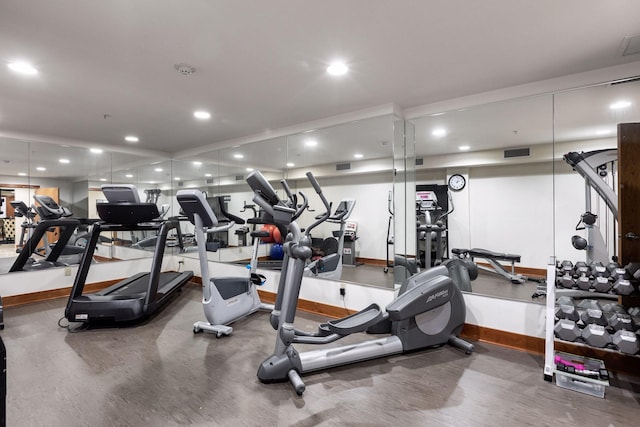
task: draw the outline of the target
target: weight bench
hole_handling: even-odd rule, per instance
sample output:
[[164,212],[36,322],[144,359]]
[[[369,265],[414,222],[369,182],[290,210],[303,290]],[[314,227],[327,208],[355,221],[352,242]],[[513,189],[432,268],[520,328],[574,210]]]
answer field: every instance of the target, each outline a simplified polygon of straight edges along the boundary
[[[465,258],[469,257],[474,263],[476,258],[482,259],[490,265],[488,266],[476,263],[479,269],[493,273],[499,274],[514,284],[522,284],[530,279],[526,276],[515,273],[515,262],[519,263],[521,259],[520,255],[494,252],[489,250],[477,248],[467,249],[454,248],[450,251],[460,258]],[[511,271],[509,271],[500,263],[497,261],[506,261],[511,263]]]

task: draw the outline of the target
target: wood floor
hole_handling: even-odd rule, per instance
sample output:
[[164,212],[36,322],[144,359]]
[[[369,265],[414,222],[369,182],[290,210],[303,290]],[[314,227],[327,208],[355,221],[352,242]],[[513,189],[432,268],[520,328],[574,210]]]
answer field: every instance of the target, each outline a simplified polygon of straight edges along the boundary
[[[445,347],[371,361],[305,376],[307,391],[299,398],[288,383],[263,385],[256,378],[257,365],[272,351],[275,333],[269,326],[266,313],[259,313],[235,324],[233,336],[216,339],[213,335],[192,334],[192,322],[202,319],[200,288],[190,285],[159,315],[145,324],[125,329],[100,329],[74,333],[58,328],[57,321],[63,315],[64,299],[5,309],[6,329],[1,333],[8,352],[7,426],[16,426],[318,426],[627,426],[636,425],[640,414],[640,378],[614,379],[603,400],[560,388],[543,380],[541,357],[480,343],[476,344],[477,351],[469,356],[456,349]],[[302,313],[296,326],[312,330],[319,318]]]

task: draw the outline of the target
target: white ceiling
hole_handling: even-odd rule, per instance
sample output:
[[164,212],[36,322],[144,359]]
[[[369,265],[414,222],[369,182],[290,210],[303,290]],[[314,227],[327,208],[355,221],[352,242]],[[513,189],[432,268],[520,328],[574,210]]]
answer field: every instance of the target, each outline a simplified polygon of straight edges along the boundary
[[[619,56],[623,38],[640,32],[640,3],[636,0],[541,0],[535,1],[489,0],[474,2],[467,0],[347,0],[302,1],[298,0],[247,1],[197,0],[114,0],[106,1],[36,0],[22,1],[0,0],[0,134],[37,141],[66,140],[73,144],[111,146],[115,149],[173,153],[218,143],[349,112],[390,103],[405,108],[640,60],[640,55]],[[15,75],[4,64],[19,59],[31,61],[40,71],[33,77]],[[351,71],[343,78],[331,78],[324,70],[333,59],[344,59]],[[195,109],[207,109],[214,115],[209,122],[197,122],[191,115]],[[181,76],[174,68],[175,63],[188,63],[197,69],[192,76]],[[129,133],[141,137],[134,147],[122,140]],[[380,138],[372,138],[371,144],[380,144]]]

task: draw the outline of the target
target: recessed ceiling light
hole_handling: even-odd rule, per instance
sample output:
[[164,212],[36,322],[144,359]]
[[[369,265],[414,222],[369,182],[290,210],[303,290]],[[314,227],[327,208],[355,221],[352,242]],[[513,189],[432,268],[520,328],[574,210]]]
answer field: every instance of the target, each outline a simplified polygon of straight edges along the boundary
[[331,75],[335,76],[339,76],[343,75],[347,73],[349,69],[345,63],[341,62],[334,62],[328,67],[327,68],[327,72]]
[[134,175],[132,174],[126,174],[125,177],[128,178],[133,178]]
[[611,132],[611,130],[602,129],[604,130],[600,130],[596,131],[596,135],[603,135],[610,134]]
[[194,161],[193,164],[195,166],[201,166],[202,164],[202,162],[200,161]]
[[629,107],[631,104],[631,102],[629,101],[618,101],[614,103],[613,102],[610,106],[610,109],[621,109]]
[[90,152],[95,154],[99,154],[103,153],[103,149],[97,148],[92,148],[91,147]]
[[310,147],[314,147],[318,144],[316,140],[309,139],[311,140],[305,140],[305,146]]
[[251,168],[246,168],[247,173],[248,172],[251,172],[255,169]]
[[355,153],[357,154],[354,154],[354,158],[359,159],[363,158],[363,154],[359,153]]
[[236,155],[235,153],[233,157],[237,159],[241,159],[244,158],[243,154],[237,153]]
[[44,167],[36,167],[36,170],[39,171],[46,171],[46,168]]
[[470,146],[466,145],[463,145],[458,147],[460,151],[466,151],[470,150]]
[[438,112],[440,113],[436,113],[429,115],[432,117],[440,116],[445,114],[445,112]]
[[307,130],[301,133],[310,133],[316,131],[313,129],[309,129],[311,130]]
[[155,168],[154,170],[157,172],[161,172],[164,170],[161,168]]
[[441,137],[446,135],[447,134],[447,130],[443,128],[437,128],[432,131],[432,135],[437,137]]
[[179,177],[174,177],[174,180],[179,181],[182,179]]
[[289,167],[294,167],[295,165],[294,163],[290,162],[286,163],[286,166]]
[[205,111],[195,111],[193,114],[195,118],[202,120],[205,120],[210,119],[211,115],[209,112]]
[[210,177],[213,175],[211,173],[207,173],[206,172],[205,177]]
[[69,164],[70,162],[70,160],[65,158],[60,158],[59,161],[60,163],[65,164]]
[[38,74],[38,70],[31,65],[25,62],[12,62],[14,63],[9,63],[8,66],[12,71],[25,75],[34,75]]
[[128,142],[133,142],[131,143],[139,142],[139,138],[137,136],[129,135],[125,137],[125,140]]
[[105,182],[108,180],[105,178],[101,178],[100,180],[101,182]]
[[21,172],[17,174],[20,176],[27,176],[27,173]]

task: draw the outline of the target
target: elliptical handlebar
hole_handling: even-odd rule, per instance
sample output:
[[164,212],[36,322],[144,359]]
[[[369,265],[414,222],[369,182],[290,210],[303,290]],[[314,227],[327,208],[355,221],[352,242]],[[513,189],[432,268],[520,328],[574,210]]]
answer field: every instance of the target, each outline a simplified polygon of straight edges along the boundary
[[325,197],[319,184],[311,172],[307,172],[306,175],[311,184],[318,195],[322,201],[327,211],[319,217],[313,224],[306,229],[306,235],[309,236],[312,229],[316,227],[328,219],[331,213],[331,209],[332,205]]
[[299,193],[303,200],[302,204],[296,206],[297,210],[292,217],[292,220],[295,220],[300,217],[304,211],[308,206],[308,199],[305,195],[304,193],[300,192]]

